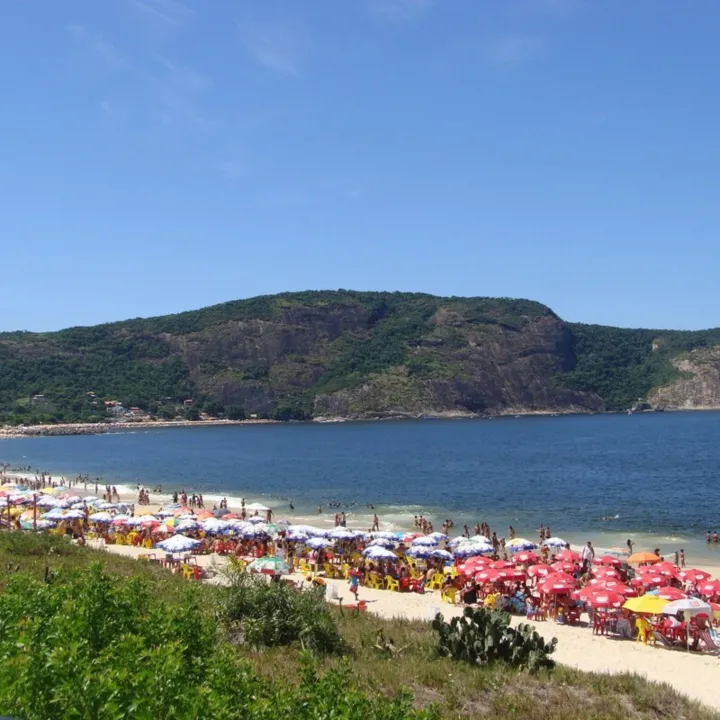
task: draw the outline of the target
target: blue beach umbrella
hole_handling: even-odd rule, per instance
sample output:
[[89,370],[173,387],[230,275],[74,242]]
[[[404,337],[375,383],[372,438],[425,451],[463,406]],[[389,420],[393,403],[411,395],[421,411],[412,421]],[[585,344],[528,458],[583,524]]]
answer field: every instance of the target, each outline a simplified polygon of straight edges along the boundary
[[188,537],[181,534],[177,534],[172,537],[157,544],[157,547],[167,552],[174,553],[186,552],[191,550],[201,543],[200,541]]
[[414,539],[411,543],[412,546],[430,546],[434,547],[438,545],[438,540],[430,536],[421,536]]

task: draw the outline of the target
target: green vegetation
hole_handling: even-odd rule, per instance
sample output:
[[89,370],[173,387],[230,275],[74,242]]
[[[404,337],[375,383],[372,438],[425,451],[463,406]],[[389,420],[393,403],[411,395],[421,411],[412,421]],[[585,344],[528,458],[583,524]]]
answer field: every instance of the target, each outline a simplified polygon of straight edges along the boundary
[[701,331],[670,331],[635,329],[625,329],[594,325],[572,324],[571,328],[575,337],[574,348],[578,363],[573,371],[560,378],[560,382],[574,389],[595,393],[603,399],[608,410],[620,410],[627,409],[640,399],[644,399],[653,388],[663,386],[680,376],[672,362],[673,358],[694,349],[714,346],[720,344],[720,329]]
[[[433,717],[428,705],[432,704],[441,718],[511,720],[608,720],[678,718],[689,720],[718,720],[720,715],[679,695],[668,686],[651,683],[638,676],[589,674],[559,666],[530,675],[498,662],[478,667],[437,656],[437,636],[428,623],[384,620],[333,608],[331,616],[345,647],[321,659],[312,659],[300,641],[285,635],[285,644],[259,647],[243,640],[233,622],[227,622],[232,590],[212,585],[198,585],[144,563],[71,545],[65,539],[4,532],[0,536],[0,713],[30,720],[64,718],[235,718],[294,718],[395,719]],[[397,649],[393,652],[377,649],[380,634]],[[273,585],[268,592],[284,598],[286,590]],[[253,601],[240,614],[257,614]],[[92,561],[102,565],[87,572]]]
[[[418,415],[446,411],[499,413],[520,403],[531,409],[625,409],[651,390],[679,376],[671,360],[683,352],[720,343],[720,330],[693,332],[634,330],[588,325],[566,325],[545,306],[531,301],[500,298],[445,298],[413,293],[375,293],[342,290],[280,294],[231,302],[191,312],[46,333],[0,333],[0,422],[15,424],[106,421],[105,400],[117,400],[126,408],[139,407],[155,417],[166,419],[185,414],[195,420],[202,411],[214,416],[240,418],[253,415],[281,420],[306,420],[318,415],[349,412],[359,417],[391,414],[400,410]],[[183,401],[193,398],[193,411],[184,411]],[[404,379],[398,393],[398,370]]]
[[510,627],[510,615],[503,611],[492,611],[482,608],[477,609],[466,608],[462,617],[455,617],[448,623],[444,622],[442,615],[438,614],[433,622],[433,628],[438,634],[438,653],[442,656],[473,665],[487,665],[500,662],[508,666],[536,672],[542,669],[552,670],[556,665],[550,657],[558,644],[555,638],[548,644],[531,625],[521,623],[516,628]]

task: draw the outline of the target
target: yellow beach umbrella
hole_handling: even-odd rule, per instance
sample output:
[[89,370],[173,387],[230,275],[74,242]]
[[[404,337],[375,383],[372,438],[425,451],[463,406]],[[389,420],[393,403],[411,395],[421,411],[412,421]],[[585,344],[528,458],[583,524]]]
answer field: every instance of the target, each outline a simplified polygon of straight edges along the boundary
[[670,601],[651,594],[628,599],[623,605],[624,608],[636,613],[653,614],[658,614],[662,613],[663,609]]

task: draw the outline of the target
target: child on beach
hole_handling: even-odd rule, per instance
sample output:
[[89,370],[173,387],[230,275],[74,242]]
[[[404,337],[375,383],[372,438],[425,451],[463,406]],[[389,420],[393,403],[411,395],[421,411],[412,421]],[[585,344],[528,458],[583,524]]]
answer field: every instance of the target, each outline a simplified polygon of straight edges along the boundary
[[358,599],[359,585],[359,579],[360,573],[358,569],[354,569],[350,572],[349,579],[350,587],[350,591],[355,597],[356,603]]

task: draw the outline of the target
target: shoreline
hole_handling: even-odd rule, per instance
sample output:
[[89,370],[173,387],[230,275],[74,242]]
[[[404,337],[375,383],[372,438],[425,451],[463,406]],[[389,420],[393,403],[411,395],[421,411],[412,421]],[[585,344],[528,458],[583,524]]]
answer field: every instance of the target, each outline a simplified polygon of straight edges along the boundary
[[[535,410],[508,408],[498,412],[482,414],[458,411],[449,411],[425,413],[396,413],[367,417],[319,416],[307,421],[282,421],[270,419],[255,419],[233,420],[224,419],[202,420],[149,420],[97,423],[63,423],[38,425],[0,426],[0,439],[12,439],[38,437],[108,434],[133,430],[235,426],[362,423],[440,420],[479,420],[537,418],[628,414],[627,410],[591,411],[579,408]],[[666,413],[719,412],[720,407],[703,406],[691,408],[655,409],[632,412],[631,415]]]

